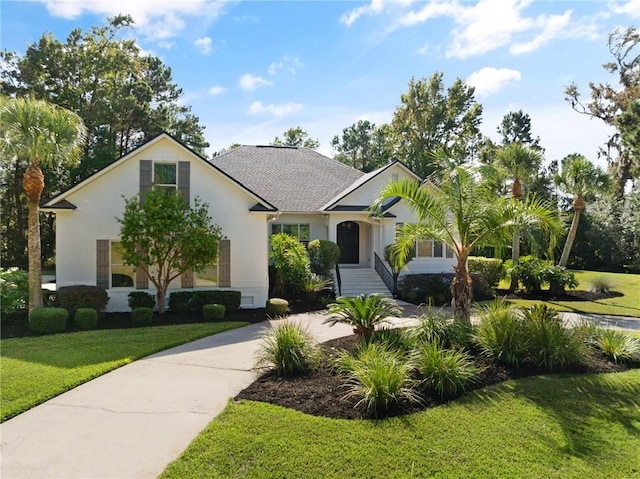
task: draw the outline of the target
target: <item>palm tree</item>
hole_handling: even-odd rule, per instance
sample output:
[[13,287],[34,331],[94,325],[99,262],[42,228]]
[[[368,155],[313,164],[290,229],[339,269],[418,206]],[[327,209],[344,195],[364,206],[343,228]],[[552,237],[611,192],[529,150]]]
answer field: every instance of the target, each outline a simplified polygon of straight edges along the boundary
[[35,307],[42,306],[40,226],[38,212],[40,200],[44,187],[44,177],[41,167],[56,167],[62,164],[73,164],[79,159],[86,136],[86,130],[83,122],[79,116],[72,112],[63,108],[35,98],[12,98],[0,97],[0,124],[2,128],[1,148],[5,158],[16,158],[29,162],[23,178],[23,187],[27,198],[28,216],[29,307],[30,312]]
[[461,165],[453,166],[445,172],[441,180],[428,180],[422,183],[412,179],[394,180],[384,188],[372,206],[372,212],[380,211],[381,205],[390,198],[399,197],[417,216],[418,222],[414,224],[405,223],[396,241],[397,254],[401,258],[409,254],[415,246],[415,240],[423,238],[432,238],[442,242],[453,250],[457,261],[451,287],[453,308],[455,317],[468,323],[472,299],[471,290],[472,281],[467,265],[467,259],[474,247],[504,244],[511,240],[514,228],[535,225],[554,235],[561,228],[555,211],[545,203],[535,198],[516,203],[497,194],[496,170],[488,165],[479,166]]
[[[511,198],[515,201],[521,201],[523,194],[523,182],[526,183],[539,171],[542,164],[542,156],[539,150],[527,146],[521,142],[507,143],[499,149],[496,157],[497,163],[505,172],[507,176],[512,181],[511,188]],[[520,256],[520,230],[516,227],[513,232],[512,251],[512,261],[515,266]],[[511,281],[510,290],[513,291],[518,287],[518,277],[512,274]]]
[[338,323],[347,324],[353,326],[354,334],[368,336],[374,333],[377,325],[385,323],[387,318],[392,317],[398,317],[403,313],[394,301],[376,294],[362,294],[355,297],[344,297],[337,299],[336,303],[330,303],[328,313],[330,316],[324,321],[332,326]]
[[565,192],[573,196],[573,204],[574,214],[559,263],[560,266],[566,266],[576,235],[581,214],[585,207],[585,202],[593,195],[597,193],[606,191],[610,182],[610,177],[599,167],[594,166],[589,160],[582,155],[578,154],[570,154],[561,160],[561,171],[555,178],[556,185]]

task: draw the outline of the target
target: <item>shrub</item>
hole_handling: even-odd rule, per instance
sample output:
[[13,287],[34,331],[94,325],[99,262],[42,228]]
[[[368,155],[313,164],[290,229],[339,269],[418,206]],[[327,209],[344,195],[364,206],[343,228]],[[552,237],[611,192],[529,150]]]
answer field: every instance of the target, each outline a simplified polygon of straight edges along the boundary
[[301,292],[304,284],[311,274],[308,252],[302,243],[296,238],[287,234],[275,234],[271,236],[271,245],[272,249],[270,255],[275,271],[275,284],[273,288],[273,294],[281,296],[292,297]]
[[132,310],[131,315],[132,322],[137,325],[146,326],[153,324],[153,309],[145,307],[140,307]]
[[255,367],[263,369],[273,367],[278,376],[289,377],[309,372],[317,368],[321,360],[321,351],[317,343],[307,330],[302,328],[300,324],[285,321],[275,325],[265,336],[257,353]]
[[51,334],[65,331],[69,315],[68,311],[63,308],[39,307],[32,310],[29,315],[29,325],[30,329],[36,332],[44,334]]
[[304,284],[304,289],[307,295],[307,299],[312,301],[316,301],[321,294],[326,293],[330,293],[331,291],[330,285],[332,284],[332,280],[328,279],[324,279],[316,274],[314,272]]
[[57,291],[57,299],[60,306],[68,311],[72,317],[78,308],[92,308],[99,312],[104,310],[107,304],[109,298],[105,289],[97,286],[79,285],[75,286],[60,287]]
[[481,371],[474,364],[470,357],[465,352],[448,349],[444,349],[439,341],[425,342],[417,348],[413,355],[413,361],[422,378],[419,385],[426,390],[437,392],[442,398],[456,396],[466,391],[467,386],[478,380]]
[[528,340],[524,332],[521,319],[514,308],[501,301],[494,301],[479,311],[480,321],[473,339],[484,355],[498,362],[518,367],[526,358],[528,347]]
[[128,294],[128,304],[131,310],[141,307],[153,308],[155,304],[155,299],[154,295],[141,291],[133,291]]
[[308,251],[311,271],[316,275],[325,276],[329,275],[339,259],[340,253],[340,248],[336,243],[326,240],[321,240],[317,239],[308,243],[307,247]]
[[579,334],[565,327],[561,319],[555,310],[544,304],[534,306],[523,310],[523,323],[524,333],[528,338],[528,360],[537,367],[550,371],[563,370],[570,366],[579,364],[584,361],[584,345]]
[[446,344],[449,339],[449,331],[452,320],[450,316],[443,312],[435,312],[429,308],[427,313],[420,316],[417,325],[409,329],[409,334],[418,342],[428,342],[439,341]]
[[506,277],[506,270],[503,261],[497,258],[477,257],[468,257],[468,268],[471,273],[478,273],[484,275],[490,288],[494,288],[497,287],[500,281]]
[[203,305],[208,304],[219,304],[224,306],[226,312],[235,312],[240,308],[241,300],[241,291],[233,290],[200,290],[192,292],[193,296],[192,302],[190,305],[192,311],[200,311]]
[[377,325],[385,323],[387,317],[398,317],[403,313],[394,301],[376,294],[362,294],[354,298],[350,297],[339,298],[336,302],[329,305],[328,318],[324,321],[332,326],[338,323],[351,325],[354,329],[354,333],[360,335],[370,335],[374,332]]
[[225,306],[220,304],[205,304],[202,308],[203,317],[205,321],[213,321],[220,320],[224,319],[225,311]]
[[621,331],[610,329],[601,329],[595,337],[593,341],[596,347],[615,362],[625,362],[640,361],[640,339],[632,337]]
[[544,280],[544,272],[548,266],[548,262],[532,256],[525,256],[520,258],[518,262],[514,265],[509,262],[510,267],[508,269],[510,275],[516,275],[522,287],[526,292],[533,293],[538,293],[541,291]]
[[542,276],[543,282],[548,284],[550,292],[554,294],[563,294],[566,288],[574,289],[578,284],[574,274],[574,273],[559,265],[550,265],[543,271]]
[[416,382],[412,377],[412,368],[409,362],[404,359],[400,353],[390,350],[384,345],[372,342],[361,349],[355,358],[344,351],[336,361],[335,366],[345,381],[345,386],[348,392],[345,396],[359,398],[356,406],[364,405],[368,414],[375,417],[384,415],[401,401],[420,402],[420,398],[415,390]]
[[194,291],[175,291],[170,293],[169,300],[169,310],[174,313],[185,313],[195,311],[195,309],[192,309],[192,304],[194,295]]
[[28,305],[29,296],[28,279],[28,272],[14,267],[12,268],[0,268],[0,303],[2,307],[3,316],[22,310],[26,310]]
[[74,322],[77,328],[81,330],[88,330],[95,329],[98,324],[98,314],[95,309],[87,308],[78,308],[74,316]]
[[280,298],[271,298],[267,300],[266,307],[266,314],[271,317],[279,317],[286,316],[288,309],[289,302],[285,300]]

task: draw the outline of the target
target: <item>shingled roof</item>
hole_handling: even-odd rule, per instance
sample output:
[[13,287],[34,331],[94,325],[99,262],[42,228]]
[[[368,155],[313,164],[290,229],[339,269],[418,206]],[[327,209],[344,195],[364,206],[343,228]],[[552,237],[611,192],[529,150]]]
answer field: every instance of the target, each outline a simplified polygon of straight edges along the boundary
[[329,201],[347,188],[364,175],[362,172],[307,148],[270,146],[241,146],[210,160],[214,165],[283,212],[311,212],[318,211]]

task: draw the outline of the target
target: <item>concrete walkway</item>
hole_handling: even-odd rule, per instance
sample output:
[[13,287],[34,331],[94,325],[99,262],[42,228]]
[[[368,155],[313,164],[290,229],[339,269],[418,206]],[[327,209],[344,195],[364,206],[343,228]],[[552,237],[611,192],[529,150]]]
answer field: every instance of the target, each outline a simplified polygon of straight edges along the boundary
[[[226,406],[228,400],[254,381],[253,360],[262,336],[271,326],[271,322],[263,322],[212,336],[155,354],[118,369],[63,394],[0,425],[0,475],[1,479],[90,478],[132,479],[157,477]],[[317,314],[299,314],[291,318],[307,327],[320,342],[351,334],[351,327],[339,324],[331,328],[323,323],[324,316]],[[619,327],[640,330],[640,319],[614,318]],[[408,317],[416,313],[416,308],[405,304],[405,319],[394,320],[395,325],[405,325],[413,321]],[[596,317],[601,322],[611,319]]]

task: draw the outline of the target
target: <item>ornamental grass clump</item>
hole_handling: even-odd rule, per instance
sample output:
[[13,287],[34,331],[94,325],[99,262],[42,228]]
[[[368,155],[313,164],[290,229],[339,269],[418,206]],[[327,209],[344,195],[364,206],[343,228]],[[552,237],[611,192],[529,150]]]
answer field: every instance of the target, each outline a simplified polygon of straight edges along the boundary
[[524,332],[521,318],[513,307],[502,301],[493,301],[479,311],[480,322],[473,337],[473,341],[480,349],[483,355],[500,363],[518,367],[526,358],[528,347],[528,339]]
[[437,341],[425,342],[416,349],[412,356],[413,363],[421,376],[420,385],[423,390],[437,393],[442,398],[458,396],[466,391],[468,386],[478,381],[481,371],[474,363],[470,356],[465,352],[453,349],[446,349]]
[[377,418],[386,415],[402,401],[414,402],[421,402],[420,397],[416,390],[416,381],[412,376],[412,366],[401,353],[392,350],[383,344],[372,342],[361,347],[354,357],[345,351],[337,358],[335,365],[339,373],[345,381],[344,386],[347,390],[345,398],[358,398],[357,407],[364,405],[368,415]]
[[536,305],[522,311],[524,333],[528,339],[527,356],[528,361],[537,367],[548,371],[565,370],[569,367],[580,364],[584,362],[586,346],[582,340],[582,335],[576,331],[566,328],[556,311],[546,305]]
[[621,331],[609,328],[601,328],[595,336],[592,343],[604,354],[616,363],[621,362],[633,362],[640,361],[640,339],[632,337]]
[[319,345],[309,332],[297,323],[286,321],[276,324],[265,336],[257,353],[255,367],[259,369],[266,369],[273,368],[278,376],[290,377],[307,373],[314,370],[319,366],[322,356]]
[[375,332],[376,326],[386,323],[388,317],[398,317],[402,314],[401,310],[393,300],[384,297],[377,294],[362,294],[356,297],[347,297],[339,298],[336,302],[329,305],[328,318],[324,321],[332,326],[338,323],[351,325],[355,334],[360,335],[370,335]]

